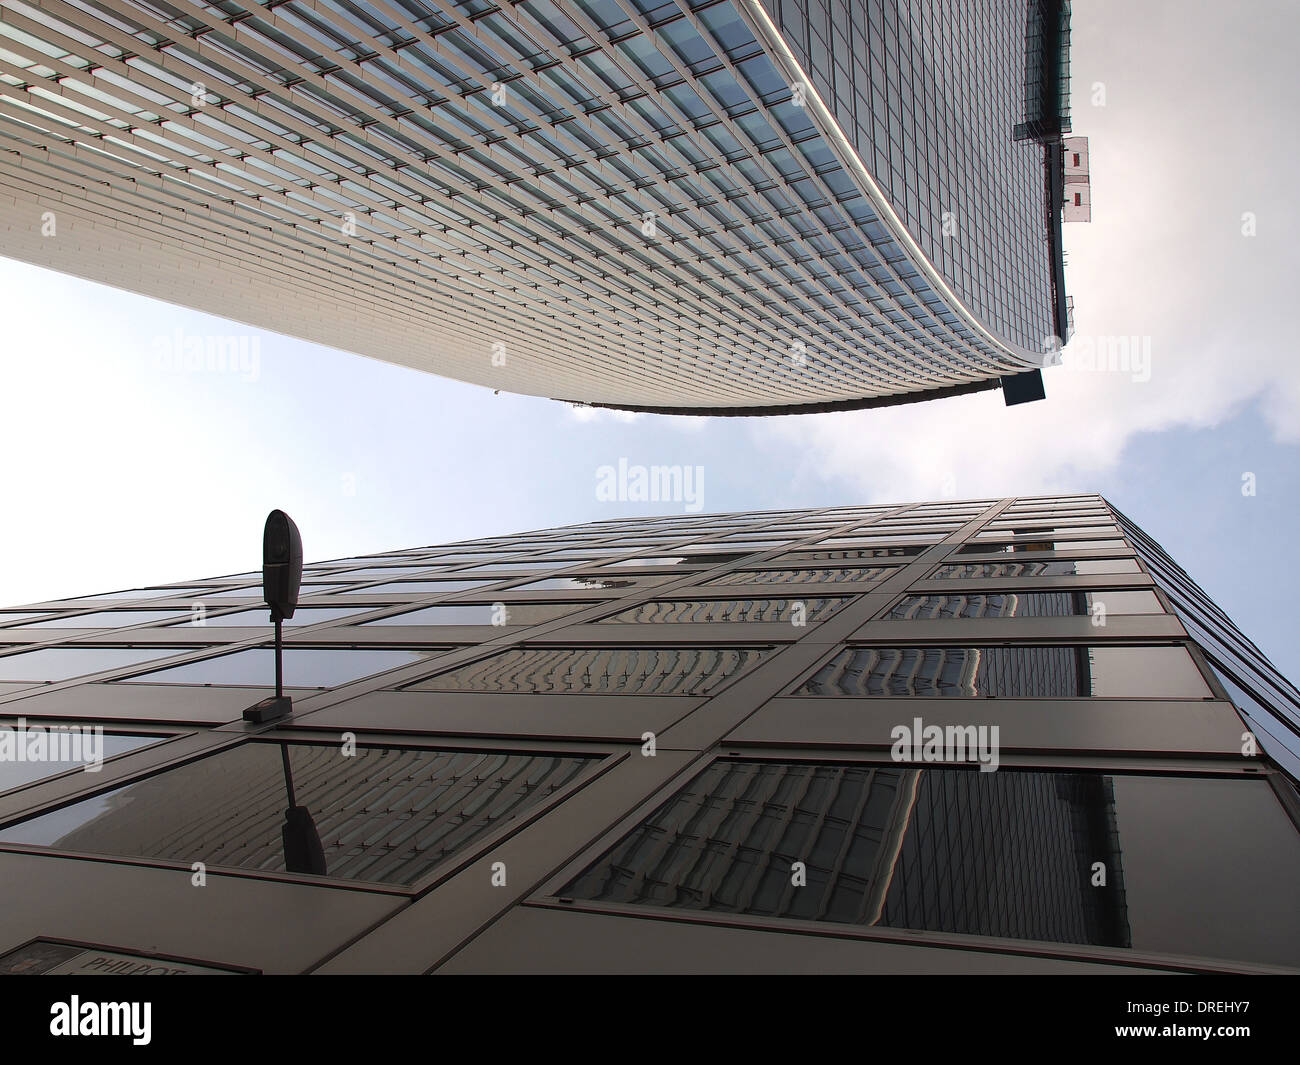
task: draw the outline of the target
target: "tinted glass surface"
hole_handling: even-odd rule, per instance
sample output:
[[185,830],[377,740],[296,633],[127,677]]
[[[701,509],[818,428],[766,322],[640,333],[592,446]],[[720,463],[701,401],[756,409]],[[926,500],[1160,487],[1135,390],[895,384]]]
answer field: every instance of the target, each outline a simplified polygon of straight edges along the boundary
[[804,599],[695,600],[654,601],[637,606],[606,619],[601,623],[699,623],[770,622],[803,623],[819,621],[831,615],[848,600],[843,598],[810,598]]
[[1000,697],[1061,698],[1083,696],[1127,698],[1205,698],[1212,694],[1186,649],[1178,646],[1062,646],[963,647],[945,646],[905,647],[848,647],[839,652],[798,688],[796,694],[857,696]]
[[44,621],[30,623],[32,627],[106,628],[128,626],[172,620],[185,616],[185,612],[178,610],[146,611],[123,611],[103,611],[77,615],[55,617]]
[[[289,687],[333,687],[417,661],[427,653],[407,650],[296,648],[285,648],[283,656],[284,686]],[[200,660],[159,671],[130,677],[131,683],[239,685],[266,686],[274,684],[274,651],[270,648],[252,648],[220,656]]]
[[541,603],[535,604],[513,603],[434,606],[363,623],[368,626],[437,625],[534,625],[557,618],[591,604],[569,603]]
[[[1300,964],[1300,909],[1293,900],[1300,877],[1300,837],[1264,780],[1039,772],[772,763],[717,761],[558,893],[578,899],[843,924],[1094,945],[1292,965]],[[791,862],[806,863],[807,885],[792,886]],[[1094,886],[1097,862],[1106,870],[1106,884]]]
[[1105,612],[1096,616],[1163,613],[1162,607],[1153,592],[1142,590],[1096,590],[1092,591],[1017,592],[1002,593],[907,596],[885,615],[891,619],[916,619],[1003,617],[1051,617],[1092,615],[1099,607]]
[[0,681],[57,681],[117,669],[152,660],[175,656],[183,652],[183,648],[116,648],[94,647],[55,647],[35,650],[0,658]]
[[[0,758],[0,793],[21,786],[74,769],[83,769],[97,757],[102,760],[158,741],[164,737],[156,735],[137,735],[100,731],[97,736],[81,738],[77,747],[71,744],[71,729],[62,730],[70,735],[68,740],[44,739],[44,746],[35,750],[44,753],[41,759],[32,759],[31,734],[38,731],[46,736],[57,735],[61,730],[34,726],[30,723],[20,729],[15,722],[0,722],[0,729],[5,735],[0,742],[23,745],[26,754],[20,761],[14,748],[14,756]],[[62,722],[78,732],[87,727],[84,723]]]
[[768,653],[765,648],[522,648],[508,650],[411,685],[415,689],[484,692],[524,692],[706,695]]
[[[338,746],[287,744],[295,801],[311,812],[325,852],[328,877],[399,884],[411,883],[576,778],[588,760],[574,757],[362,747],[346,758]],[[71,850],[276,872],[287,870],[282,832],[288,799],[280,744],[254,741],[1,830],[0,840]]]
[[892,573],[894,569],[887,567],[865,567],[845,566],[818,568],[754,570],[739,570],[711,579],[708,584],[784,584],[789,583],[806,584],[824,582],[854,582],[878,580]]

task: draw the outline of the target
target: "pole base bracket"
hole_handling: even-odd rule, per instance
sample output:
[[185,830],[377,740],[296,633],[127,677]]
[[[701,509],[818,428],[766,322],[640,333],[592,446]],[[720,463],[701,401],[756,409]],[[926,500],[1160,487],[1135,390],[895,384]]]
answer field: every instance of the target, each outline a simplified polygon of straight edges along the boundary
[[290,696],[269,696],[243,711],[243,719],[249,722],[264,723],[278,719],[292,713],[292,701]]

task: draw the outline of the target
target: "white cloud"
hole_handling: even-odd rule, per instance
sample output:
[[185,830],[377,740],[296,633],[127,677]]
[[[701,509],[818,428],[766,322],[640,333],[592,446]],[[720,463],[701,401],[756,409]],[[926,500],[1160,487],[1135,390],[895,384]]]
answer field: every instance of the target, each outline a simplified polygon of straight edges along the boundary
[[[866,498],[895,501],[937,497],[948,476],[961,496],[1090,489],[1146,433],[1183,427],[1212,428],[1255,400],[1278,442],[1300,442],[1300,363],[1294,357],[1292,305],[1295,143],[1283,80],[1291,76],[1285,36],[1261,37],[1254,19],[1244,24],[1230,9],[1197,5],[1197,18],[1182,17],[1185,7],[1093,5],[1075,10],[1072,64],[1075,132],[1090,137],[1094,222],[1067,225],[1067,289],[1075,296],[1077,335],[1064,353],[1066,366],[1045,370],[1047,401],[1007,409],[999,392],[880,410],[777,420],[754,435],[806,453],[805,476],[848,481]],[[1133,366],[1115,371],[1088,370],[1087,352],[1107,352],[1111,338],[1133,338],[1150,354],[1150,381],[1134,381]],[[1097,81],[1106,85],[1106,107],[1090,107],[1090,86]],[[1257,217],[1257,236],[1242,235],[1242,215],[1249,210]],[[1185,70],[1200,62],[1214,77],[1188,78]]]
[[579,405],[570,403],[569,408],[570,417],[579,422],[588,423],[614,422],[635,423],[644,417],[642,413]]

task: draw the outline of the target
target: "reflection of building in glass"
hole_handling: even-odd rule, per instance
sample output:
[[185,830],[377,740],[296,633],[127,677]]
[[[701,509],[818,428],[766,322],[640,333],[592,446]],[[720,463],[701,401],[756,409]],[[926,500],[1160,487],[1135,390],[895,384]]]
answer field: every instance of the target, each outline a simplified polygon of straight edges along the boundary
[[845,649],[807,680],[798,694],[857,696],[972,696],[1060,698],[1092,694],[1087,648],[1074,646],[992,647],[853,647]]
[[[1092,774],[851,767],[719,760],[561,892],[573,898],[829,922],[1122,947],[1130,943],[1113,797],[1108,777]],[[1093,862],[1103,862],[1109,874],[1107,887],[1091,887]],[[807,886],[796,886],[790,870],[798,860],[806,865]]]
[[825,569],[777,569],[756,571],[740,570],[715,579],[710,583],[721,584],[758,584],[775,583],[779,584],[794,583],[798,584],[843,581],[869,581],[878,579],[889,571],[876,567],[837,567]]
[[[339,746],[287,745],[295,802],[311,812],[322,842],[329,877],[402,884],[412,883],[501,824],[573,781],[587,762],[579,758],[367,748],[346,756]],[[281,832],[288,800],[279,744],[254,742],[140,782],[23,825],[16,838],[73,851],[141,856],[187,863],[198,860],[212,866],[283,872],[286,860]]]
[[527,648],[507,651],[423,681],[414,687],[451,691],[514,692],[635,692],[643,694],[697,695],[710,693],[726,680],[759,660],[764,652],[755,648],[655,648],[645,649],[557,648],[551,649]]
[[830,616],[846,599],[811,597],[803,600],[771,599],[751,599],[714,601],[684,600],[651,602],[603,620],[607,622],[632,623],[791,622],[818,621]]
[[893,608],[887,616],[891,618],[905,619],[1004,617],[1060,617],[1086,614],[1088,610],[1086,594],[1081,592],[1066,592],[1044,593],[1027,592],[1021,593],[953,595],[949,596],[909,596]]
[[977,563],[949,564],[938,568],[933,576],[938,577],[964,578],[977,577],[1008,577],[1064,575],[1074,573],[1074,565],[1070,562],[1026,562],[1000,563]]

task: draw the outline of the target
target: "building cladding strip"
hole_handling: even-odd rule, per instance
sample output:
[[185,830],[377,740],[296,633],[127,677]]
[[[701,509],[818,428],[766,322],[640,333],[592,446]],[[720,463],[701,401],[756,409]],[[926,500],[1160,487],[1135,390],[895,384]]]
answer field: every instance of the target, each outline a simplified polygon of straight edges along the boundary
[[1201,649],[1213,670],[1250,726],[1260,733],[1259,740],[1293,777],[1300,778],[1300,689],[1283,675],[1186,572],[1153,539],[1127,517],[1115,511],[1122,530],[1158,586],[1169,598],[1175,611]]
[[[272,678],[267,628],[221,624],[257,604],[256,572],[0,611],[0,723],[98,720],[118,747],[94,779],[55,762],[39,780],[0,757],[0,909],[35,893],[29,871],[95,855],[76,887],[99,898],[123,863],[154,886],[197,861],[258,891],[293,887],[397,898],[418,927],[312,928],[313,957],[345,959],[357,948],[368,972],[413,949],[417,972],[449,965],[617,968],[622,930],[651,915],[674,944],[681,970],[710,970],[719,957],[699,922],[750,938],[745,964],[782,969],[821,959],[826,936],[861,949],[855,968],[881,946],[930,952],[941,969],[951,948],[1026,965],[1137,965],[1185,971],[1300,966],[1300,795],[1296,789],[1296,692],[1157,544],[1098,495],[613,520],[309,564],[284,659],[295,710],[287,732],[224,729]],[[161,893],[149,888],[119,909],[154,949],[199,958],[191,942],[154,919]],[[321,842],[324,871],[302,872],[284,834],[286,806],[308,810]],[[896,725],[923,741],[922,721],[961,738],[963,755],[895,754]],[[476,911],[486,869],[505,861],[514,898]],[[520,944],[519,923],[540,922],[573,960]],[[0,926],[0,956],[59,924]],[[267,968],[265,948],[233,948],[211,962]],[[496,628],[481,617],[499,603],[518,620]],[[262,906],[250,904],[240,917],[264,935]],[[1258,754],[1237,748],[1247,726],[1259,736]],[[453,608],[441,625],[429,620],[432,607]],[[213,625],[191,624],[196,602]],[[1089,615],[1110,603],[1105,626]]]
[[[513,3],[295,0],[270,7],[230,0],[15,0],[0,11],[0,202],[5,254],[252,324],[498,389],[633,409],[768,413],[874,405],[969,392],[1043,363],[1041,338],[1053,334],[1040,145],[1011,137],[1024,97],[1025,8],[1007,0],[972,11],[956,5],[773,5],[773,19],[751,0],[580,0]],[[159,358],[213,358],[180,341]],[[794,95],[791,71],[810,79],[807,99]]]

